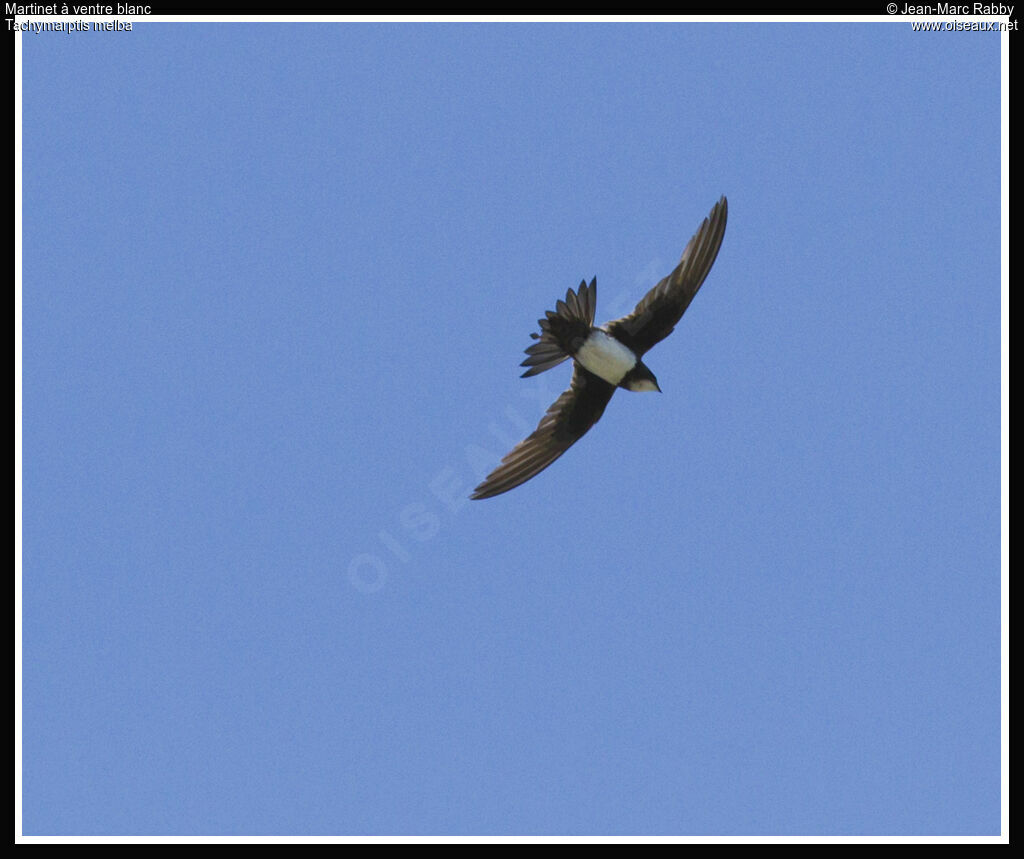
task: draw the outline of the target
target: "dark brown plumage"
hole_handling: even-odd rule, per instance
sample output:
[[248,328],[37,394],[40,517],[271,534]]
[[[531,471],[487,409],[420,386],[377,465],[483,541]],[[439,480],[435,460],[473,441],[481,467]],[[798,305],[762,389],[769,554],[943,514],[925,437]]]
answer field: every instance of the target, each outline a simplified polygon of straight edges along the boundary
[[533,376],[574,357],[574,370],[570,386],[548,410],[535,431],[505,456],[499,466],[475,489],[471,497],[477,500],[501,494],[529,480],[557,459],[599,420],[617,386],[633,390],[660,390],[653,375],[640,359],[649,349],[672,332],[706,278],[719,252],[727,221],[727,200],[723,195],[687,245],[676,268],[649,291],[630,314],[594,329],[593,324],[596,307],[596,279],[569,292],[539,321],[540,333],[530,334],[537,342],[526,349],[527,357],[521,364],[529,368],[522,376]]

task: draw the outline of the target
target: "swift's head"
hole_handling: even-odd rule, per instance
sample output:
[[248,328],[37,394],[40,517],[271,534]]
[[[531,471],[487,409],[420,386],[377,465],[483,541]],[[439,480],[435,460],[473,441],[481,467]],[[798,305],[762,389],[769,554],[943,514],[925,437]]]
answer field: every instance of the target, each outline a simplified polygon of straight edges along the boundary
[[634,392],[661,392],[656,378],[649,368],[642,362],[638,362],[621,381],[619,386]]

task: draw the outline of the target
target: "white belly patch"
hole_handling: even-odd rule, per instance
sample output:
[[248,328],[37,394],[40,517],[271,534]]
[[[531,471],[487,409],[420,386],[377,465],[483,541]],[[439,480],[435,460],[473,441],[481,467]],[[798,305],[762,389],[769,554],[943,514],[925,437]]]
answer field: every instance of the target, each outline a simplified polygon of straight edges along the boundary
[[622,379],[637,363],[636,355],[617,340],[599,328],[590,333],[585,343],[575,353],[574,358],[586,369],[610,383],[617,385]]

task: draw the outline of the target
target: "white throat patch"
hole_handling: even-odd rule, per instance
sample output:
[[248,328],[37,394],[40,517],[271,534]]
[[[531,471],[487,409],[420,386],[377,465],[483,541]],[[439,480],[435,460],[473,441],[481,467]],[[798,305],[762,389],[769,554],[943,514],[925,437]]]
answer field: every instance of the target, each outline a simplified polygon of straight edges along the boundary
[[611,384],[618,385],[621,380],[637,363],[636,355],[624,345],[601,329],[595,329],[573,356],[583,367]]

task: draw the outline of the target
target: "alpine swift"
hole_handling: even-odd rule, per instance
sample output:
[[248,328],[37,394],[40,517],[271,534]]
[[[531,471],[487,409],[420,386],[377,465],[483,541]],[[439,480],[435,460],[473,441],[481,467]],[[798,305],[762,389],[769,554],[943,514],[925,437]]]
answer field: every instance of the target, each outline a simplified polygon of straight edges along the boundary
[[722,196],[687,245],[676,268],[649,291],[630,314],[596,328],[593,323],[596,307],[596,277],[588,285],[582,280],[576,292],[569,288],[564,301],[558,300],[555,311],[546,311],[546,318],[538,320],[541,331],[530,335],[536,342],[525,350],[528,356],[521,365],[529,368],[522,377],[533,376],[572,358],[574,363],[570,386],[547,411],[534,432],[504,456],[500,464],[474,491],[470,498],[481,499],[505,493],[533,477],[561,456],[600,419],[617,386],[633,392],[661,391],[653,372],[640,360],[646,352],[672,332],[709,273],[721,246],[727,219],[727,199]]

